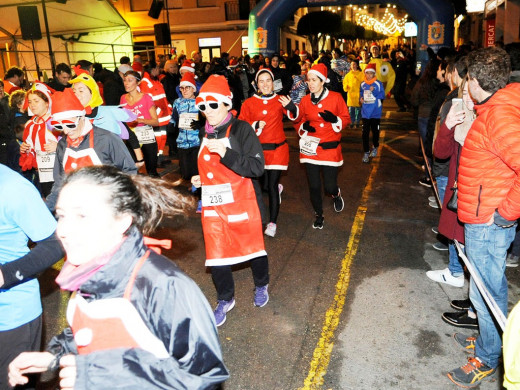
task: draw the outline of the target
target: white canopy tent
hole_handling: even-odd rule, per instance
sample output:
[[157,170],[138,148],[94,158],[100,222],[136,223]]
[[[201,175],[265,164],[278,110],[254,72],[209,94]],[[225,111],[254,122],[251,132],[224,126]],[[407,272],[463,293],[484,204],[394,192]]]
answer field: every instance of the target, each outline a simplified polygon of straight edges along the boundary
[[[55,0],[45,0],[45,5],[52,49],[56,64],[62,62],[74,65],[78,60],[83,59],[102,64],[106,67],[113,68],[119,63],[119,58],[124,55],[131,56],[133,51],[132,44],[132,36],[130,27],[114,7],[109,0],[66,0],[59,3]],[[46,28],[44,20],[43,0],[0,0],[0,37],[1,73],[11,66],[16,65],[26,69],[30,80],[37,78],[36,69],[36,58],[39,65],[40,70],[45,71],[50,78],[52,69]],[[34,41],[34,52],[31,40],[22,40],[22,31],[17,10],[17,6],[37,6],[42,39]]]

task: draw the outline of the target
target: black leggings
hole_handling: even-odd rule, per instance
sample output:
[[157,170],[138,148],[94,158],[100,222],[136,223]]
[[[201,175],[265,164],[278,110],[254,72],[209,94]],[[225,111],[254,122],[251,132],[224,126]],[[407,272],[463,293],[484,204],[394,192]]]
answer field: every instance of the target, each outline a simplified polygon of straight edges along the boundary
[[371,118],[369,119],[363,118],[363,127],[362,132],[363,148],[365,153],[370,151],[369,141],[370,135],[370,131],[372,131],[373,142],[373,146],[377,148],[379,146],[380,124],[380,118]]
[[146,170],[149,176],[159,176],[157,170],[158,158],[157,153],[158,155],[158,148],[157,141],[149,144],[143,144],[141,147],[145,164]]
[[310,199],[315,212],[318,216],[323,214],[322,195],[322,185],[321,172],[323,175],[323,184],[325,193],[334,196],[338,194],[339,189],[337,183],[338,167],[332,166],[327,166],[305,163],[310,195]]
[[269,203],[270,217],[269,222],[276,223],[279,212],[280,204],[280,200],[279,196],[278,187],[282,170],[265,170],[263,177],[264,182],[264,186],[267,190],[269,199]]
[[[229,301],[234,297],[235,289],[231,266],[211,266],[212,279],[217,291],[217,299]],[[250,260],[250,262],[254,283],[256,287],[263,287],[269,283],[269,277],[268,260],[267,256],[262,256]]]

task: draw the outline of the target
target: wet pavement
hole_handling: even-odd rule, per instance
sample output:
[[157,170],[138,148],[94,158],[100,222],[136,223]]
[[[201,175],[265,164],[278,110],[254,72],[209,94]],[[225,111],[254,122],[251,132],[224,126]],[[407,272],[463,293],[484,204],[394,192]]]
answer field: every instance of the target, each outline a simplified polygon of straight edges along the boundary
[[[431,282],[425,274],[428,270],[446,268],[448,261],[447,252],[437,252],[431,245],[438,240],[430,229],[438,222],[439,211],[428,206],[428,198],[434,192],[418,183],[422,175],[416,126],[411,113],[398,113],[392,100],[385,102],[381,144],[378,157],[369,164],[362,164],[361,129],[349,129],[343,132],[342,145],[345,164],[340,170],[338,180],[346,207],[341,213],[334,213],[331,197],[324,199],[325,221],[323,230],[312,229],[313,216],[304,169],[298,162],[298,138],[288,122],[286,129],[290,150],[290,168],[281,180],[284,188],[276,238],[265,237],[270,266],[270,302],[263,308],[255,308],[252,302],[254,285],[248,265],[238,265],[234,273],[236,288],[236,305],[219,331],[225,362],[232,376],[223,387],[228,390],[241,389],[440,389],[458,388],[444,375],[447,371],[465,363],[468,355],[456,346],[451,334],[459,330],[441,321],[441,312],[450,311],[449,301],[467,297],[467,281],[462,289]],[[200,215],[194,213],[186,218],[165,221],[154,237],[173,239],[173,249],[164,253],[196,281],[212,305],[217,301],[209,272],[204,266],[204,251]],[[67,294],[59,292],[53,282],[60,265],[41,276],[47,339],[66,326],[65,313]],[[520,280],[518,268],[508,269],[510,309],[520,298]],[[173,181],[178,178],[176,163],[163,171],[165,178]],[[501,389],[502,377],[500,373],[495,381],[482,384],[481,389]],[[53,388],[49,383],[41,388]]]

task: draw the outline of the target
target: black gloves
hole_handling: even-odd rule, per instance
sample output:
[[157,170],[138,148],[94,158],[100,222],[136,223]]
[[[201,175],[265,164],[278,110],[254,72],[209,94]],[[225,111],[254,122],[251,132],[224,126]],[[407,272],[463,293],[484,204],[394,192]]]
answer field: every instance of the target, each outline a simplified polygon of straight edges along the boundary
[[320,116],[326,121],[332,123],[336,123],[338,120],[337,116],[335,115],[331,112],[327,110],[323,111],[325,112],[320,112],[319,115]]
[[309,121],[307,121],[303,123],[302,129],[308,132],[309,133],[315,133],[316,131],[316,129],[312,126],[311,126]]
[[191,129],[194,130],[198,130],[204,126],[205,124],[205,120],[203,119],[198,119],[200,120],[195,120],[191,121],[190,126]]
[[285,107],[287,111],[291,112],[292,115],[296,115],[297,111],[297,108],[293,101],[291,100]]

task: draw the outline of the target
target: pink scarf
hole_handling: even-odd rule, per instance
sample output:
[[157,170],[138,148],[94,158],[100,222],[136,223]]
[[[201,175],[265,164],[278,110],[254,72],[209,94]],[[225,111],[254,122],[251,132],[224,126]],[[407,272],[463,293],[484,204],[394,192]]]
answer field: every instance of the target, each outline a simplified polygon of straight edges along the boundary
[[116,245],[113,249],[106,254],[100,256],[86,263],[76,266],[67,261],[64,264],[61,271],[56,279],[56,283],[64,290],[75,291],[79,289],[83,283],[87,281],[105,265],[106,265],[113,256],[119,249],[126,238],[126,236],[121,242]]
[[215,126],[211,126],[208,121],[206,121],[205,128],[206,133],[209,134],[213,134],[216,128],[230,121],[232,117],[232,113],[228,113],[224,120],[219,124]]

